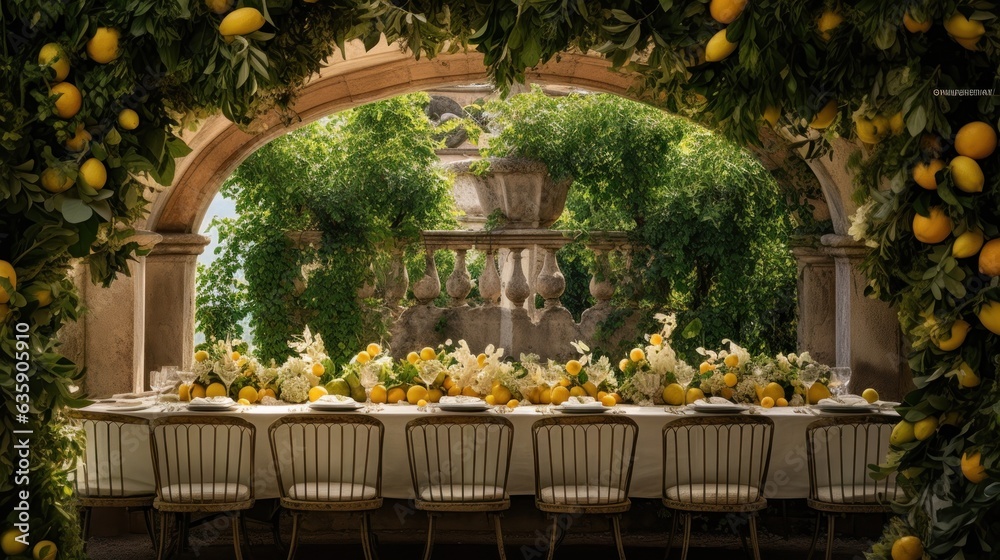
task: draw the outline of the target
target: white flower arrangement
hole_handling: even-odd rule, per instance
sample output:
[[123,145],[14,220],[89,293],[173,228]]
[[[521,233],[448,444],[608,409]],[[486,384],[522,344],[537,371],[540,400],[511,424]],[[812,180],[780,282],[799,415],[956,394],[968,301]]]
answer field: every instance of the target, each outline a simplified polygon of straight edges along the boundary
[[874,239],[868,238],[868,227],[871,212],[874,208],[876,201],[873,198],[863,205],[859,206],[855,213],[850,216],[850,226],[847,233],[856,241],[863,241],[867,247],[878,248],[878,242]]
[[303,360],[310,364],[315,363],[319,363],[328,358],[322,338],[320,334],[313,335],[308,326],[306,326],[300,339],[288,342],[288,346],[297,352]]
[[286,377],[279,383],[280,391],[280,396],[281,400],[291,403],[300,403],[306,401],[311,387],[308,379],[303,376]]

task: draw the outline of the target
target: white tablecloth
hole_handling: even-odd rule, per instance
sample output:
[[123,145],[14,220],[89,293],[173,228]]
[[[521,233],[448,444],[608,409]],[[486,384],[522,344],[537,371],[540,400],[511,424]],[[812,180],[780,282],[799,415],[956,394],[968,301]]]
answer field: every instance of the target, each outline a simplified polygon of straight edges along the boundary
[[[770,467],[764,491],[765,498],[807,498],[809,487],[805,434],[807,425],[824,415],[816,413],[796,413],[794,408],[774,408],[763,412],[775,425]],[[310,412],[306,405],[240,407],[235,411],[223,413],[193,413],[176,404],[154,406],[144,410],[120,413],[152,419],[168,415],[194,414],[211,415],[236,415],[256,425],[255,492],[257,499],[278,498],[279,492],[268,437],[268,426],[278,418],[287,414]],[[681,417],[662,408],[619,405],[626,415],[636,421],[639,428],[636,456],[630,496],[640,498],[660,498],[662,491],[662,427],[667,423]],[[405,426],[409,420],[430,414],[409,405],[382,405],[380,410],[370,413],[384,424],[383,479],[383,496],[389,498],[409,499],[413,497],[412,485],[406,453]],[[513,449],[510,465],[509,493],[515,495],[530,495],[534,493],[534,476],[531,425],[545,416],[535,406],[527,405],[504,414],[514,425]],[[132,491],[154,491],[154,480],[147,432],[137,427],[127,426],[122,447],[129,451],[122,454],[125,487]],[[84,410],[115,412],[95,404]],[[437,416],[449,413],[436,411]]]

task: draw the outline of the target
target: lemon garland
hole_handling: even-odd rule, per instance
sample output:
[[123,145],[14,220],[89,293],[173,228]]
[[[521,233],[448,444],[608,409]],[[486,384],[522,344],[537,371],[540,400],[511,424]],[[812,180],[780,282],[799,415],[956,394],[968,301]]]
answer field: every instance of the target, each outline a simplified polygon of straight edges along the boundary
[[[940,417],[940,427],[925,439],[896,443],[884,469],[905,471],[900,483],[908,494],[883,539],[868,555],[873,558],[982,557],[999,548],[997,473],[1000,459],[996,372],[1000,309],[995,243],[984,243],[978,259],[971,254],[980,237],[1000,238],[998,154],[983,147],[1000,114],[995,96],[935,95],[935,90],[994,88],[1000,55],[995,5],[981,0],[856,0],[702,0],[698,2],[452,2],[426,0],[403,3],[324,0],[313,2],[146,0],[131,2],[5,0],[0,7],[4,30],[0,69],[0,258],[17,272],[1,274],[0,382],[6,403],[13,397],[13,327],[18,320],[31,323],[33,426],[47,426],[47,449],[32,480],[34,531],[57,542],[60,558],[83,558],[72,509],[66,506],[61,462],[74,456],[55,430],[59,408],[76,404],[68,390],[80,373],[55,350],[53,339],[63,321],[76,319],[76,296],[64,277],[71,257],[87,257],[94,279],[107,285],[139,250],[127,229],[148,212],[142,176],[170,185],[176,160],[189,150],[177,137],[180,122],[217,112],[243,124],[265,111],[290,107],[295,91],[335,48],[354,38],[373,46],[382,34],[424,57],[467,45],[482,52],[493,76],[503,88],[523,76],[525,70],[570,48],[595,49],[643,79],[642,97],[667,109],[698,118],[741,142],[755,142],[762,121],[810,136],[809,156],[823,154],[827,139],[843,134],[874,142],[852,161],[858,164],[859,201],[872,200],[867,217],[858,226],[872,250],[863,267],[871,279],[870,292],[898,306],[901,325],[914,346],[908,360],[917,386],[900,409],[907,423]],[[970,324],[960,344],[949,350],[934,342],[951,340],[958,319]],[[10,464],[0,463],[4,511],[9,511]],[[5,439],[0,453],[9,458],[11,442]],[[6,414],[3,428],[11,430],[15,421]],[[960,130],[978,122],[966,137]]]

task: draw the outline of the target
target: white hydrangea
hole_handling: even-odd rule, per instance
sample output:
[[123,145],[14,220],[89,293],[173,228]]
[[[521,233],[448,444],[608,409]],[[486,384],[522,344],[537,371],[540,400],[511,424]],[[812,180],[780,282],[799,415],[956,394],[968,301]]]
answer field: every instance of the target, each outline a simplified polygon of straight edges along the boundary
[[676,353],[668,343],[664,343],[658,346],[646,346],[646,358],[650,365],[652,372],[662,376],[674,372],[677,367],[677,362]]
[[300,403],[307,400],[309,391],[311,387],[308,379],[304,376],[285,378],[280,387],[280,396],[283,401],[291,403]]
[[858,208],[856,212],[850,217],[850,226],[847,233],[856,241],[863,241],[867,247],[877,248],[878,244],[876,240],[868,238],[868,226],[869,216],[875,205],[874,198]]

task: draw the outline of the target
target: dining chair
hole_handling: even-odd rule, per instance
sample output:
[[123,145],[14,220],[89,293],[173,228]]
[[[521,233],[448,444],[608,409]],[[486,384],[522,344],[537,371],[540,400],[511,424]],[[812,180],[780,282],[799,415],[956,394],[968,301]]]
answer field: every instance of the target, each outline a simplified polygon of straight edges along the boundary
[[254,503],[254,486],[255,426],[244,419],[230,416],[198,416],[180,415],[153,419],[150,424],[150,439],[157,495],[153,506],[161,513],[158,560],[162,560],[165,550],[167,513],[172,515],[179,526],[176,553],[181,553],[186,545],[188,525],[191,513],[235,513],[231,518],[234,551],[237,560],[242,560],[241,539],[246,537],[244,510],[250,509]]
[[459,416],[424,416],[406,424],[407,448],[416,509],[426,511],[428,516],[428,531],[423,560],[429,560],[433,549],[435,517],[443,513],[485,512],[493,525],[499,557],[506,560],[500,515],[511,506],[507,486],[514,426],[505,417],[478,415]]
[[127,480],[125,476],[125,461],[145,461],[151,469],[148,460],[134,452],[148,445],[149,422],[144,418],[96,411],[71,410],[66,414],[72,425],[81,431],[85,439],[83,453],[78,462],[77,467],[71,474],[80,510],[83,537],[85,541],[89,537],[92,508],[124,508],[127,512],[133,510],[141,511],[154,551],[158,548],[153,521],[153,503],[155,495],[151,489]]
[[591,514],[608,516],[619,558],[624,560],[625,556],[620,524],[621,514],[629,510],[631,504],[628,496],[633,468],[638,429],[635,421],[623,416],[596,415],[568,417],[559,416],[538,420],[532,427],[535,479],[535,504],[538,509],[553,516],[547,556],[551,560],[568,527],[560,533],[560,519],[564,514],[582,515]]
[[361,512],[361,541],[364,557],[369,560],[376,556],[371,521],[371,512],[380,508],[383,502],[381,491],[382,473],[383,423],[370,416],[345,414],[299,414],[285,416],[272,423],[268,430],[271,449],[278,481],[281,507],[292,514],[293,523],[288,555],[289,560],[295,558],[299,535],[300,518],[305,512]]
[[[681,560],[686,560],[690,545],[692,513],[747,513],[752,554],[755,560],[760,560],[756,513],[768,505],[762,493],[768,469],[773,438],[773,421],[767,417],[743,415],[708,417],[689,417],[668,422],[663,429],[663,469],[662,504],[674,513],[664,558],[669,556],[679,518],[684,520]],[[746,549],[745,540],[741,532],[741,541]]]
[[807,505],[817,511],[817,522],[808,558],[812,558],[819,536],[823,515],[827,518],[828,531],[825,556],[827,560],[832,559],[832,548],[835,531],[836,516],[840,514],[875,513],[887,513],[891,511],[890,503],[896,498],[895,474],[878,481],[868,476],[868,465],[877,464],[884,460],[888,451],[891,432],[898,419],[882,415],[851,415],[816,420],[807,427],[807,448],[810,488]]

